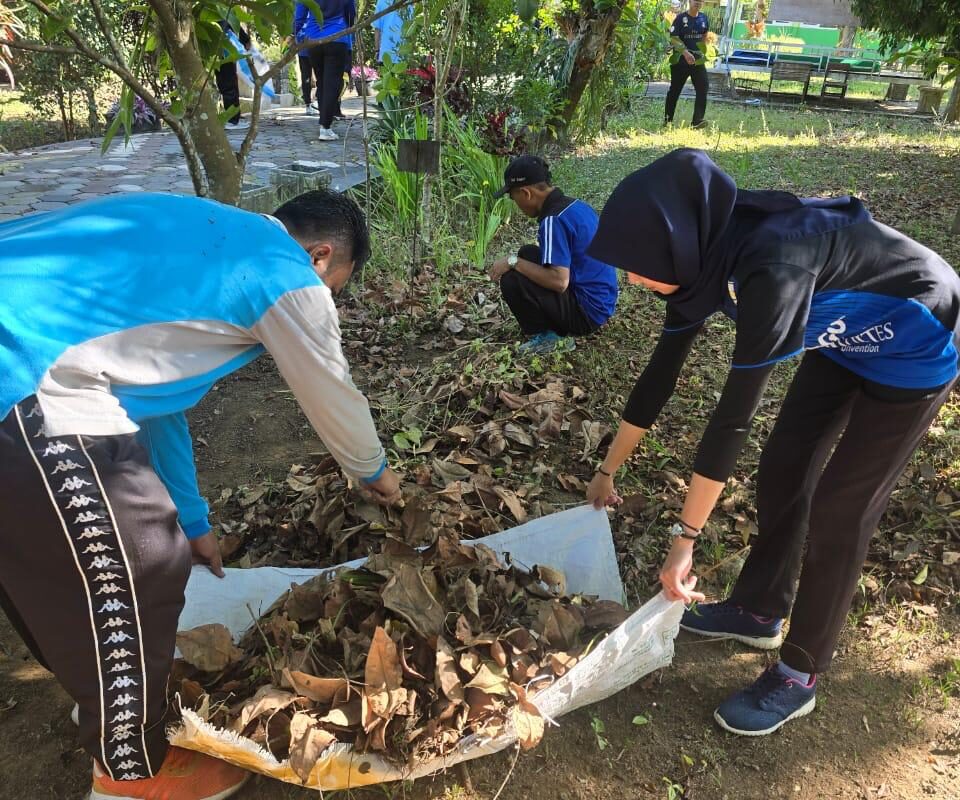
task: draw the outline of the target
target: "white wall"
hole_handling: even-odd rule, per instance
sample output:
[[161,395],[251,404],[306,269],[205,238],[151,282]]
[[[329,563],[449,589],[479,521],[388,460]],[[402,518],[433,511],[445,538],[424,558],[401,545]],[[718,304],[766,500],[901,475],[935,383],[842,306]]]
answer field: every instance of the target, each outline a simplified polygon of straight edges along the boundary
[[773,0],[767,18],[781,22],[792,22],[816,24],[827,27],[859,26],[859,21],[852,11],[849,0]]

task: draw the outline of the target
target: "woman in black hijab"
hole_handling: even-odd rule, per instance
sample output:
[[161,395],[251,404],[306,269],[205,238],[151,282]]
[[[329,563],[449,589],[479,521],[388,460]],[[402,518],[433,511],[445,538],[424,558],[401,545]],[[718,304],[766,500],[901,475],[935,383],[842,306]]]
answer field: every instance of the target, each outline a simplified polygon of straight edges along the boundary
[[[618,433],[586,494],[596,507],[619,501],[612,479],[669,399],[684,361],[707,318],[719,310],[736,322],[736,338],[731,368],[720,399],[700,443],[689,489],[660,578],[667,598],[688,602],[704,600],[692,573],[694,545],[734,467],[774,365],[800,353],[804,354],[760,459],[757,482],[758,535],[729,599],[686,610],[681,627],[707,637],[731,638],[762,649],[781,648],[781,661],[746,689],[728,698],[714,713],[719,725],[732,732],[752,736],[767,734],[814,709],[817,675],[829,666],[873,534],[899,476],[957,380],[960,339],[960,278],[937,254],[879,222],[855,198],[802,199],[785,192],[744,192],[700,150],[677,150],[625,178],[609,197],[589,252],[594,257],[632,273],[667,304],[664,330],[628,401]],[[792,625],[784,640],[781,625],[789,613]]]

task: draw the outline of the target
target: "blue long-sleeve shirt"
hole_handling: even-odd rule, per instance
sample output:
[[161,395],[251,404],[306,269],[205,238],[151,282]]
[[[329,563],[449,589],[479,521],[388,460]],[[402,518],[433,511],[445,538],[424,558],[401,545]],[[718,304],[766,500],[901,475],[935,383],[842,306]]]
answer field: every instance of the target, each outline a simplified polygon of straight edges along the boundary
[[315,272],[309,256],[276,220],[199,198],[168,195],[140,194],[110,197],[52,212],[0,223],[0,419],[25,398],[35,394],[44,414],[46,436],[137,434],[178,509],[181,527],[190,539],[208,532],[207,506],[198,489],[191,439],[184,414],[221,378],[269,351],[317,433],[347,473],[362,480],[373,480],[383,470],[384,456],[365,398],[354,386],[341,347],[339,324],[331,294]]
[[346,29],[352,25],[356,17],[356,7],[355,0],[321,0],[317,3],[322,14],[322,20],[318,20],[312,11],[302,3],[297,3],[295,9],[293,32],[298,41],[323,39]]

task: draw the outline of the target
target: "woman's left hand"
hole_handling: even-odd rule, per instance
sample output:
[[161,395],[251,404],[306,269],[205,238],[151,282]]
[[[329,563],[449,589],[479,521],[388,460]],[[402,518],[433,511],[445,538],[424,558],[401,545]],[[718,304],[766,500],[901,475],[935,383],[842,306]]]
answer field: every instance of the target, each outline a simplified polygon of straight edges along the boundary
[[623,502],[621,497],[617,494],[612,476],[608,476],[598,471],[588,486],[586,493],[586,500],[597,509],[601,509],[605,506],[617,506]]
[[690,575],[693,565],[693,541],[676,536],[660,573],[660,579],[664,592],[668,600],[680,600],[687,604],[697,601],[703,601],[706,597],[702,593],[693,591],[697,582],[696,576]]

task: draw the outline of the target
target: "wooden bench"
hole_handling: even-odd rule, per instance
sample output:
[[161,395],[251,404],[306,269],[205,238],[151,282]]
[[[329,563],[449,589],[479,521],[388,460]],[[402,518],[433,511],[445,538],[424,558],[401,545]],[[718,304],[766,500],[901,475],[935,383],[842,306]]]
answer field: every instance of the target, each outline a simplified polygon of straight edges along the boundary
[[768,87],[768,99],[771,94],[774,81],[783,81],[803,83],[802,98],[805,102],[808,92],[813,68],[812,64],[783,61],[774,61],[771,70]]

